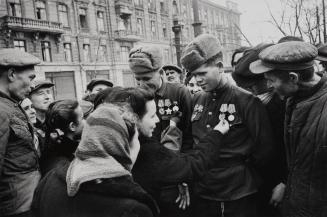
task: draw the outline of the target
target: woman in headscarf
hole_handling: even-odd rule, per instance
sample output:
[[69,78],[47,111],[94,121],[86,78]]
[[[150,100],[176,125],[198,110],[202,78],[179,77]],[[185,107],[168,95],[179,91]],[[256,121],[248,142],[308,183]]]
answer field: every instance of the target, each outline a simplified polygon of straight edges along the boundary
[[56,217],[58,216],[63,217],[67,216],[72,217],[104,217],[137,216],[148,217],[157,216],[159,211],[156,204],[150,195],[149,195],[137,184],[132,180],[131,170],[138,154],[140,147],[136,125],[138,119],[136,115],[132,113],[127,105],[123,106],[118,106],[107,104],[99,108],[92,113],[86,121],[83,131],[81,141],[75,153],[75,158],[71,163],[55,169],[48,174],[41,182],[36,191],[33,203],[34,212],[36,216]]

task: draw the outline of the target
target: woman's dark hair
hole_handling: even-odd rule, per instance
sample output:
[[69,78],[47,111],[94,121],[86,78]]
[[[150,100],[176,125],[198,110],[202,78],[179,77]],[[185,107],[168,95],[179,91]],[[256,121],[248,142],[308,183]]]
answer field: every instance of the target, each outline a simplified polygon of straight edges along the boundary
[[145,89],[140,87],[130,87],[128,88],[122,88],[114,90],[104,99],[104,102],[115,104],[124,103],[129,103],[134,113],[135,113],[140,117],[138,118],[142,118],[146,112],[146,103],[149,101],[154,100],[154,93],[150,90]]
[[50,104],[45,116],[45,122],[48,135],[49,134],[53,132],[54,130],[59,129],[65,133],[68,131],[70,122],[77,123],[78,121],[78,117],[75,111],[79,104],[77,101],[73,100],[60,100]]

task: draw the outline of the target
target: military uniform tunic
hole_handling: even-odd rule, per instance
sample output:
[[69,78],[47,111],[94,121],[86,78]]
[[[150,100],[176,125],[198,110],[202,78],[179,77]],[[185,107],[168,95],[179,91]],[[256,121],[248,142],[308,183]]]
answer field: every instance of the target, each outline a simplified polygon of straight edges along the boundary
[[157,124],[153,134],[160,140],[161,134],[169,125],[169,120],[173,117],[174,113],[178,111],[182,112],[182,116],[180,121],[177,126],[177,127],[182,130],[183,136],[180,141],[182,144],[182,151],[191,149],[193,144],[191,125],[190,118],[191,120],[191,111],[192,103],[191,96],[189,92],[186,87],[181,84],[163,82],[161,87],[156,93],[155,100],[157,108],[157,114],[160,120]]
[[218,124],[221,119],[225,119],[229,122],[231,127],[229,132],[223,137],[219,155],[217,156],[214,168],[207,172],[203,179],[195,185],[195,191],[201,198],[219,201],[227,201],[236,200],[251,194],[257,192],[258,182],[258,176],[253,167],[262,165],[268,158],[271,154],[273,147],[273,138],[269,120],[265,108],[258,98],[254,96],[250,93],[236,86],[229,85],[211,92],[202,92],[195,95],[193,103],[192,126],[195,145],[198,145],[200,139],[209,132]]

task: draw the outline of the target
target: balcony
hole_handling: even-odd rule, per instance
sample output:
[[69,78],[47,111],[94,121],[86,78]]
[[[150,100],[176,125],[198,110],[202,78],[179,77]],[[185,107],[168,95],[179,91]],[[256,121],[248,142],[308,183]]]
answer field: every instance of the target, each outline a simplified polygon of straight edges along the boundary
[[126,30],[118,30],[116,31],[115,32],[115,40],[119,41],[123,41],[136,42],[142,40],[142,36],[138,35],[136,31]]
[[118,15],[123,19],[130,17],[132,15],[132,11],[129,7],[133,5],[133,2],[130,0],[116,0],[115,3],[115,7],[117,15]]
[[62,24],[58,22],[54,22],[45,20],[39,20],[27,18],[18,17],[10,16],[5,16],[1,18],[3,21],[2,27],[6,27],[9,29],[28,32],[36,32],[34,31],[40,32],[44,32],[56,34],[62,34],[64,31]]

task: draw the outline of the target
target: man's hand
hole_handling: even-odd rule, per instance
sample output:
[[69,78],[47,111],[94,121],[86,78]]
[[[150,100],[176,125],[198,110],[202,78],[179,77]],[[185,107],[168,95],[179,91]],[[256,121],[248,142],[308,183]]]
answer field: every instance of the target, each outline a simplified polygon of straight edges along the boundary
[[179,191],[179,195],[175,202],[178,203],[179,201],[179,208],[185,210],[190,204],[190,197],[188,185],[185,183],[181,183],[183,184],[179,184],[178,187]]
[[270,204],[271,204],[276,207],[280,204],[284,196],[285,190],[286,187],[284,183],[282,183],[278,184],[272,191],[272,195],[271,197]]
[[229,130],[230,129],[228,121],[224,120],[221,120],[214,128],[214,130],[216,130],[223,134],[223,135],[227,133]]

